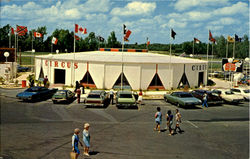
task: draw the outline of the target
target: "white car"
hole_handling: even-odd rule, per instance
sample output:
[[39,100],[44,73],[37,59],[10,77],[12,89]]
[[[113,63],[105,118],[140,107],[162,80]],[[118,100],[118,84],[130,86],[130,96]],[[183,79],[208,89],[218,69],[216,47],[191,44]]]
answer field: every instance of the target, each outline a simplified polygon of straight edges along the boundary
[[240,95],[244,97],[244,99],[249,101],[250,97],[250,90],[246,88],[232,88],[231,91],[238,95]]
[[213,90],[213,94],[214,93],[220,96],[224,101],[228,103],[232,103],[236,104],[241,102],[244,101],[244,97],[240,95],[235,94],[235,93],[230,90],[222,89],[215,89],[217,90]]

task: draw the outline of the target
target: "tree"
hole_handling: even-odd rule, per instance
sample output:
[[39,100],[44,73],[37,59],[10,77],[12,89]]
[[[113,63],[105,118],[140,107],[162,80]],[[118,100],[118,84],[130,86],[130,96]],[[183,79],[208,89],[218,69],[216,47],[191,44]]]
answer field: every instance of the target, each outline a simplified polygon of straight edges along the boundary
[[4,28],[0,28],[0,46],[3,47],[9,47],[9,35],[8,35],[10,31],[11,26],[8,24],[4,26],[2,27]]
[[120,48],[121,47],[121,43],[117,41],[117,39],[115,35],[115,33],[113,30],[108,38],[108,45],[107,43],[108,47],[113,48]]

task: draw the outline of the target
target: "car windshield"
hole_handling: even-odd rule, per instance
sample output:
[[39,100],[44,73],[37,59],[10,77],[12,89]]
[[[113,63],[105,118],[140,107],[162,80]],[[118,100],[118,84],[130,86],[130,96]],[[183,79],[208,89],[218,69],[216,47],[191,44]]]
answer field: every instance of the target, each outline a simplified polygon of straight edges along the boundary
[[96,94],[90,94],[89,93],[88,98],[100,98],[100,95]]
[[65,91],[58,91],[57,90],[56,95],[64,95],[65,93]]
[[41,89],[38,87],[31,87],[33,88],[29,88],[25,91],[28,92],[37,92]]
[[226,91],[225,94],[229,95],[234,94],[232,91]]
[[187,98],[194,97],[190,94],[186,93],[184,94],[183,94],[178,95],[182,98]]
[[245,94],[246,93],[250,93],[250,90],[243,90]]
[[120,94],[120,98],[132,98],[132,94]]

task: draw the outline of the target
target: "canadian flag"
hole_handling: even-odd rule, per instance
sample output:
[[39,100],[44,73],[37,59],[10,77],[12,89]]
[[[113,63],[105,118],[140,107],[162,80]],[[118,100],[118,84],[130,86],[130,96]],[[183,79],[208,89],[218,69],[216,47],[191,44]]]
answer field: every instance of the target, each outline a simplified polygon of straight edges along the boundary
[[77,24],[75,24],[75,33],[81,32],[83,34],[87,34],[87,29],[82,27],[78,27],[80,26]]
[[37,32],[34,32],[34,37],[42,37],[42,34]]
[[58,39],[54,37],[52,39],[52,43],[56,45],[58,41]]

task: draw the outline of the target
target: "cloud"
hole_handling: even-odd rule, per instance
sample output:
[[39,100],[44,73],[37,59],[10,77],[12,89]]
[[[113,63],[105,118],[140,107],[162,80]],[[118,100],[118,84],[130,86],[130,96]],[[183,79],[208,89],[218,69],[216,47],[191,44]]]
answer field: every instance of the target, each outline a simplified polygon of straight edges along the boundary
[[111,11],[111,15],[120,16],[127,16],[144,15],[148,15],[152,13],[156,8],[156,3],[154,2],[150,3],[144,2],[139,2],[135,1],[135,2],[128,3],[124,8],[115,8]]
[[179,11],[183,11],[193,7],[204,6],[217,6],[223,4],[227,4],[228,0],[179,0],[175,3],[174,8]]
[[241,14],[245,16],[248,16],[248,5],[247,3],[239,2],[237,3],[232,5],[232,6],[220,8],[214,11],[213,12],[214,15],[228,15]]

